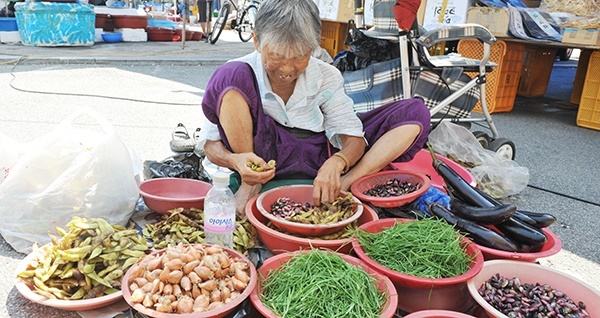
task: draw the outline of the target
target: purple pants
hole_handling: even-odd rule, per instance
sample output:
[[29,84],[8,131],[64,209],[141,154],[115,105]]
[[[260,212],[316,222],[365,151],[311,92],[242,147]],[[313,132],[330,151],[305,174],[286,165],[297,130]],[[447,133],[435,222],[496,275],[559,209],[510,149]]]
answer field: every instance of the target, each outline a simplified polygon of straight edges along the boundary
[[[298,138],[281,126],[271,117],[264,114],[259,89],[255,75],[250,65],[243,62],[228,62],[217,69],[209,81],[202,102],[203,111],[207,119],[218,126],[219,133],[226,148],[231,151],[230,145],[219,121],[220,106],[224,94],[230,90],[235,90],[243,96],[249,106],[253,122],[254,152],[266,161],[273,159],[277,162],[276,179],[315,179],[318,170],[328,157],[339,150],[328,151],[331,147],[325,133],[320,133],[304,139]],[[400,126],[410,124],[418,124],[421,128],[421,132],[408,150],[393,161],[410,161],[426,142],[430,128],[430,112],[420,99],[409,99],[388,104],[370,111],[359,116],[364,128],[365,138],[371,146],[386,132]]]

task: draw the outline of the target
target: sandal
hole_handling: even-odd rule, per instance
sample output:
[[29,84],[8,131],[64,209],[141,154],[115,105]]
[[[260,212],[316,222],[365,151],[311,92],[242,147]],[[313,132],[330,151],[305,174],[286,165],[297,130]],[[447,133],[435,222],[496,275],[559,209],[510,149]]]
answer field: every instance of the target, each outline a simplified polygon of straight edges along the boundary
[[173,152],[189,152],[193,151],[196,143],[194,139],[190,138],[187,130],[183,124],[179,123],[173,131],[172,135],[172,139],[170,142],[170,147]]
[[[193,139],[194,139],[197,147],[198,144],[199,139],[200,141],[200,136],[201,128],[197,128],[193,135]],[[194,151],[197,155],[202,157],[206,155],[205,154],[203,148],[199,148],[196,147],[195,146]]]
[[194,131],[193,139],[195,140],[196,144],[199,140],[201,129],[202,128],[197,128],[195,132]]

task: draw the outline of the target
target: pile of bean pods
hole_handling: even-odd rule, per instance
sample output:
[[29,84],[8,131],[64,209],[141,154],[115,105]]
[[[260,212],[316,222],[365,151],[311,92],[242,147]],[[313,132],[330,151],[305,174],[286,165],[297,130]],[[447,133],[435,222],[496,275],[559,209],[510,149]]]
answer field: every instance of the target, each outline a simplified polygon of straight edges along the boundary
[[[195,208],[186,209],[182,208],[178,208],[169,211],[162,215],[162,220],[153,224],[146,224],[142,231],[145,237],[152,241],[150,245],[157,249],[161,249],[171,245],[195,243],[205,243],[205,237],[203,219],[203,210]],[[234,248],[241,253],[246,253],[247,249],[259,244],[255,228],[246,218],[236,221],[236,227],[233,238],[234,244]]]
[[320,206],[315,207],[308,203],[299,203],[289,198],[285,197],[278,198],[271,206],[271,213],[276,216],[283,218],[289,221],[307,224],[327,224],[336,223],[349,218],[356,212],[355,208],[357,204],[354,200],[351,193],[347,193],[345,197],[341,196],[331,203],[323,202]]
[[125,271],[137,261],[140,257],[145,256],[148,248],[145,238],[138,234],[137,230],[109,224],[106,220],[99,218],[86,218],[74,217],[67,225],[69,231],[57,227],[57,231],[61,238],[51,235],[52,243],[39,248],[34,246],[35,259],[29,263],[25,271],[16,275],[35,292],[47,298],[67,300],[89,299],[113,293],[120,289],[122,277]]
[[542,317],[589,318],[590,316],[586,310],[586,305],[580,301],[576,303],[564,293],[554,288],[547,284],[536,283],[532,284],[528,283],[522,284],[518,278],[509,279],[497,273],[489,279],[478,289],[478,293],[490,304],[499,311],[511,318],[514,317],[533,318]]

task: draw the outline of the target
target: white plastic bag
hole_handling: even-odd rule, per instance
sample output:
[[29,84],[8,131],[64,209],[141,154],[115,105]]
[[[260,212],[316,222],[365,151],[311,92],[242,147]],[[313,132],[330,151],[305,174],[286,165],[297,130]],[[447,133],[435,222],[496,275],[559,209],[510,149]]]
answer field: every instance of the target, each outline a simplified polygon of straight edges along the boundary
[[0,185],[7,178],[10,171],[22,153],[25,146],[20,144],[15,140],[8,137],[0,133]]
[[[55,234],[57,226],[64,227],[75,215],[85,218],[102,217],[112,224],[126,225],[132,214],[139,195],[134,168],[129,150],[120,139],[109,122],[98,113],[91,110],[83,110],[68,117],[49,133],[28,144],[28,150],[21,155],[0,187],[0,232],[6,241],[18,252],[29,253],[34,242],[43,245],[50,242],[49,233]],[[98,129],[84,129],[75,127],[74,120],[84,115],[91,117],[98,125],[85,126]]]
[[445,156],[450,156],[453,160],[462,162],[463,164],[476,166],[467,168],[473,175],[477,181],[477,187],[495,198],[501,198],[520,193],[527,186],[529,179],[529,170],[525,167],[519,166],[515,161],[505,158],[490,150],[484,149],[472,133],[464,127],[450,122],[441,122],[429,135],[429,141],[435,152]]

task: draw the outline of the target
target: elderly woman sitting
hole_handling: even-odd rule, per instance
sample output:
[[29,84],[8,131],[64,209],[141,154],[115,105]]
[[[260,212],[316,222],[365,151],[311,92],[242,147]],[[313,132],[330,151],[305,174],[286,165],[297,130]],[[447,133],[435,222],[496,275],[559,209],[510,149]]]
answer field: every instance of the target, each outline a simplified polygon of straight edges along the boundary
[[[273,179],[313,179],[315,204],[334,201],[342,190],[348,190],[351,184],[360,177],[377,172],[393,161],[409,161],[423,146],[430,130],[430,116],[428,110],[420,99],[410,99],[391,103],[362,114],[355,114],[352,100],[344,92],[342,75],[336,68],[310,56],[319,46],[321,27],[319,11],[313,0],[265,0],[258,11],[253,38],[256,51],[239,59],[226,63],[215,71],[207,86],[202,105],[207,122],[203,128],[205,154],[212,163],[235,170],[241,175],[242,184],[238,192],[253,194],[263,184]],[[247,160],[265,166],[268,160],[277,160],[276,170],[256,172],[246,165]]]

